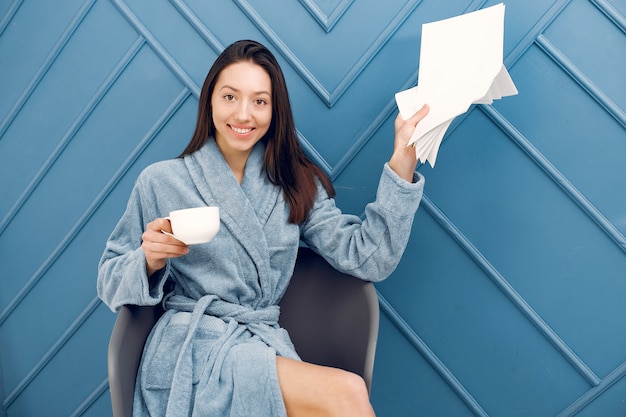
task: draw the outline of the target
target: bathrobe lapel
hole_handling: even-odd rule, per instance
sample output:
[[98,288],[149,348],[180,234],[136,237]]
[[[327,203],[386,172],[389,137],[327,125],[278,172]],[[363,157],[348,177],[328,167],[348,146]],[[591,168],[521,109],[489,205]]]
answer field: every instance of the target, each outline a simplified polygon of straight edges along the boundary
[[257,268],[262,289],[266,290],[270,281],[269,247],[264,230],[264,226],[277,202],[280,192],[280,188],[276,186],[268,186],[268,181],[263,170],[264,145],[260,142],[254,147],[247,162],[243,181],[240,186],[214,140],[210,138],[200,150],[185,158],[185,162],[194,183],[206,204],[220,206],[220,219],[222,223],[246,250]]

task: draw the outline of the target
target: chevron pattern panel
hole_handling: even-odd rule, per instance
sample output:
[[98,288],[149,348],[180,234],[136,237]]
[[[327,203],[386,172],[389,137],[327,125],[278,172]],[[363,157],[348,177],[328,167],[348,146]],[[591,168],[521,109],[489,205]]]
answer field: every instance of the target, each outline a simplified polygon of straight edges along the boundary
[[[338,191],[337,203],[344,211],[359,214],[375,195],[378,176],[393,147],[394,93],[416,85],[421,24],[496,4],[486,0],[231,0],[65,0],[61,2],[2,0],[0,4],[0,417],[110,415],[106,360],[108,339],[115,317],[96,297],[96,267],[107,237],[124,209],[134,179],[147,164],[179,155],[192,133],[200,87],[212,62],[225,46],[242,37],[259,40],[275,52],[285,71],[301,140],[308,154],[331,176]],[[371,402],[379,416],[626,416],[626,158],[626,3],[622,0],[510,0],[506,2],[505,63],[521,93],[488,106],[476,106],[455,120],[444,139],[436,167],[418,167],[427,178],[426,191],[405,256],[394,275],[377,286],[382,314]]]

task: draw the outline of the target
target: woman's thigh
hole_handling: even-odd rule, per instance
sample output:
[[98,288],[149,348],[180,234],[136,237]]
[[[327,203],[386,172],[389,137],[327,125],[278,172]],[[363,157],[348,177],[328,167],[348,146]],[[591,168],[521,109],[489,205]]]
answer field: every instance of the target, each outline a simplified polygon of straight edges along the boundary
[[340,416],[344,417],[355,416],[363,417],[374,416],[374,412],[369,401],[369,395],[364,380],[356,374],[339,369],[317,365],[277,356],[277,371],[280,386],[288,416],[293,417],[305,416],[309,417],[318,416]]

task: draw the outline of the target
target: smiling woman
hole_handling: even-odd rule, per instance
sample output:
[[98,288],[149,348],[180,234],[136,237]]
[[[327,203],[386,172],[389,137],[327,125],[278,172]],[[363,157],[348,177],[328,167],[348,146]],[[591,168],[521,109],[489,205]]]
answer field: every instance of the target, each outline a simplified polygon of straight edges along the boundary
[[[313,204],[319,180],[330,197],[335,196],[332,184],[323,171],[308,159],[301,148],[296,131],[288,92],[283,72],[273,54],[262,45],[253,41],[239,41],[226,48],[218,57],[208,73],[203,85],[199,101],[198,117],[193,135],[181,157],[187,156],[202,148],[208,140],[218,135],[212,101],[215,94],[216,86],[224,72],[234,65],[240,70],[247,64],[249,68],[256,68],[253,74],[244,73],[239,82],[246,83],[245,77],[257,75],[259,83],[256,87],[249,87],[251,91],[263,94],[268,93],[271,106],[271,123],[261,140],[266,146],[263,165],[269,181],[281,187],[290,209],[289,222],[302,223]],[[230,100],[236,99],[236,94],[223,94]],[[269,90],[265,80],[266,76],[270,79]],[[265,71],[264,75],[260,73],[259,68]],[[231,89],[238,86],[230,85]]]
[[[428,113],[426,107],[406,121],[396,118],[394,152],[383,168],[376,199],[365,208],[366,220],[343,213],[335,206],[333,185],[324,173],[306,157],[298,141],[284,77],[276,59],[266,47],[254,41],[239,41],[225,49],[210,69],[201,92],[196,130],[181,157],[151,165],[139,175],[126,210],[108,241],[99,266],[98,295],[114,311],[125,305],[155,305],[161,302],[166,310],[147,340],[137,379],[133,415],[186,416],[190,415],[335,416],[374,416],[366,385],[360,376],[343,370],[306,363],[300,359],[286,331],[280,327],[278,305],[288,285],[301,241],[328,260],[336,269],[369,281],[381,281],[394,271],[407,244],[413,219],[422,195],[424,178],[415,173],[416,154],[405,146],[417,124]],[[171,222],[163,216],[177,209],[202,206],[220,207],[220,229],[211,242],[189,246],[164,232],[171,232]]]
[[268,131],[272,117],[271,98],[271,80],[266,71],[260,66],[250,62],[239,62],[230,65],[223,69],[218,78],[211,99],[211,105],[213,121],[215,128],[215,141],[239,183],[243,180],[243,175],[247,159],[253,147]]

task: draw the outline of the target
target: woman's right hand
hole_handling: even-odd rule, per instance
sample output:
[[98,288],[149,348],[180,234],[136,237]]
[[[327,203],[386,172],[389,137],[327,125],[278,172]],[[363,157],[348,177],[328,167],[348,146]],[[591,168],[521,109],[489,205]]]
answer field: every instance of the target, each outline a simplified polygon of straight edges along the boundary
[[179,257],[188,253],[190,247],[172,236],[162,233],[162,231],[172,233],[170,221],[165,218],[158,218],[147,224],[145,232],[142,235],[142,243],[141,247],[145,254],[146,262],[147,275],[150,276],[155,272],[165,267],[167,259]]
[[429,106],[425,104],[423,107],[407,120],[404,120],[399,113],[394,123],[395,134],[394,151],[389,162],[389,166],[401,177],[410,182],[412,182],[417,163],[416,153],[414,147],[407,145],[417,125],[429,112]]

